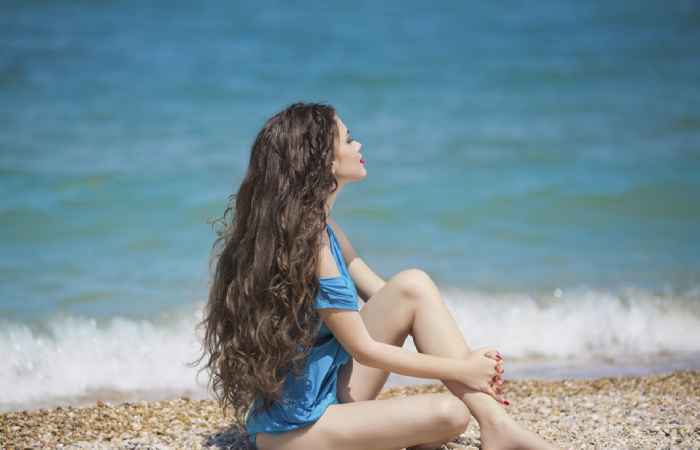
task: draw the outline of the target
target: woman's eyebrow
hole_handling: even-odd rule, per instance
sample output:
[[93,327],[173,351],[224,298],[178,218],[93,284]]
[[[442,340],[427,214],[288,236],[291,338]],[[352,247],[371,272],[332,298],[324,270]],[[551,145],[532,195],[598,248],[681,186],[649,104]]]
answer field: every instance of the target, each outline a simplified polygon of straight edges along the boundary
[[346,136],[349,135],[350,135],[350,133],[349,129],[346,128]]

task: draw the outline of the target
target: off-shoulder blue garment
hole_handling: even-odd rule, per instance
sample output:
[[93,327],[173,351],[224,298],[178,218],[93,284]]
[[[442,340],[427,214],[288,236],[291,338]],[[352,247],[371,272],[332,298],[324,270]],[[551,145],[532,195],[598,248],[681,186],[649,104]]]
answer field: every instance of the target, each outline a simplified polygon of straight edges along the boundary
[[[246,430],[252,443],[256,445],[256,433],[261,432],[283,432],[309,425],[319,419],[329,405],[339,403],[336,392],[337,376],[340,367],[350,360],[350,356],[323,322],[316,341],[311,350],[301,376],[295,377],[291,371],[284,382],[281,400],[272,404],[269,410],[253,415],[251,409],[246,417]],[[359,311],[356,288],[349,274],[333,229],[326,224],[332,253],[341,275],[333,277],[319,277],[320,290],[314,300],[314,309],[337,308]],[[256,407],[263,402],[259,395],[252,406]]]

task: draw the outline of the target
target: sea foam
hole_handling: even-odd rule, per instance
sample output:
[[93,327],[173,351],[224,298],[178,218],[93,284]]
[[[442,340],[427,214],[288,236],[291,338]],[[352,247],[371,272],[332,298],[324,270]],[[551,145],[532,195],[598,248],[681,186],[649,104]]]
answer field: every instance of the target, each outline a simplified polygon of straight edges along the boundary
[[[99,397],[139,392],[138,397],[147,397],[146,393],[162,392],[164,396],[180,393],[207,399],[207,370],[197,374],[199,366],[187,366],[200,356],[202,330],[194,327],[201,318],[203,303],[171,312],[168,316],[152,320],[115,317],[102,321],[83,316],[58,316],[37,325],[5,321],[0,322],[0,410],[18,409],[40,404],[59,404],[70,399]],[[524,294],[494,294],[447,287],[441,289],[442,295],[470,347],[493,346],[502,352],[509,361],[523,366],[532,363],[585,360],[595,357],[612,364],[636,358],[653,360],[654,355],[688,356],[700,352],[700,319],[697,290],[674,296],[660,296],[641,289],[629,288],[615,293],[588,289],[560,289],[545,298]],[[415,350],[415,343],[409,337],[404,347]]]

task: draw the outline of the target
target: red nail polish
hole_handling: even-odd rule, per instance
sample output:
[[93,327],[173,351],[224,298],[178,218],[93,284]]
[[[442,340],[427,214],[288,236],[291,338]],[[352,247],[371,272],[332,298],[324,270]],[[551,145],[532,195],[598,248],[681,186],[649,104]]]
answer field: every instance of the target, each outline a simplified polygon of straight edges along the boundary
[[504,399],[503,402],[504,404],[508,406],[509,404],[510,406],[510,402],[509,401]]

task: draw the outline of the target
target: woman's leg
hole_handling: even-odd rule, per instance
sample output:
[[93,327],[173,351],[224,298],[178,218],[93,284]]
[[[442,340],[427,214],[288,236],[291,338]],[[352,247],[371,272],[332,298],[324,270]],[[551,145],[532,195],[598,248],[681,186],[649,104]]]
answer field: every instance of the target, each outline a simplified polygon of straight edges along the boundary
[[[415,304],[415,316],[412,328],[412,336],[418,352],[448,357],[463,358],[469,354],[470,350],[457,324],[442,300],[438,289],[430,277],[424,271],[413,269],[403,272],[408,280],[403,284],[406,288],[406,295],[413,299]],[[512,419],[495,399],[487,394],[471,390],[459,382],[448,380],[441,380],[453,394],[464,401],[480,424],[482,449],[529,449],[546,450],[557,448],[536,434],[523,428]]]
[[[384,287],[374,294],[360,312],[370,335],[376,340],[398,346],[402,346],[408,334],[412,334],[417,350],[425,353],[456,358],[465,358],[470,351],[460,330],[444,304],[433,282],[423,271],[413,269],[402,271],[389,279]],[[484,448],[506,448],[515,444],[525,448],[553,448],[536,435],[519,427],[493,398],[485,394],[468,390],[461,383],[442,380],[453,394],[465,402],[480,424]],[[341,402],[374,399],[385,383],[389,373],[380,369],[364,366],[352,359],[340,372],[339,379],[338,395]],[[430,443],[416,448],[438,447],[443,441]]]
[[[403,278],[392,279],[378,292],[373,296],[371,304],[358,299],[361,306],[360,314],[369,333],[374,340],[401,347],[410,333],[414,314],[413,307],[409,302],[401,301]],[[390,372],[383,370],[363,365],[351,358],[341,369],[338,378],[337,391],[339,402],[344,403],[375,399],[385,384]],[[452,441],[458,437],[466,430],[470,414],[467,410],[467,425],[457,432],[448,436],[444,436],[434,441],[423,440],[421,445],[417,445],[408,450],[432,450],[438,448],[444,443]],[[423,416],[424,412],[418,412]]]
[[319,420],[308,426],[278,434],[258,433],[256,440],[258,450],[397,450],[417,444],[424,440],[439,440],[462,431],[466,428],[469,414],[465,404],[450,393],[431,393],[405,397],[396,397],[387,399],[360,401],[343,404],[334,404],[329,406]]

